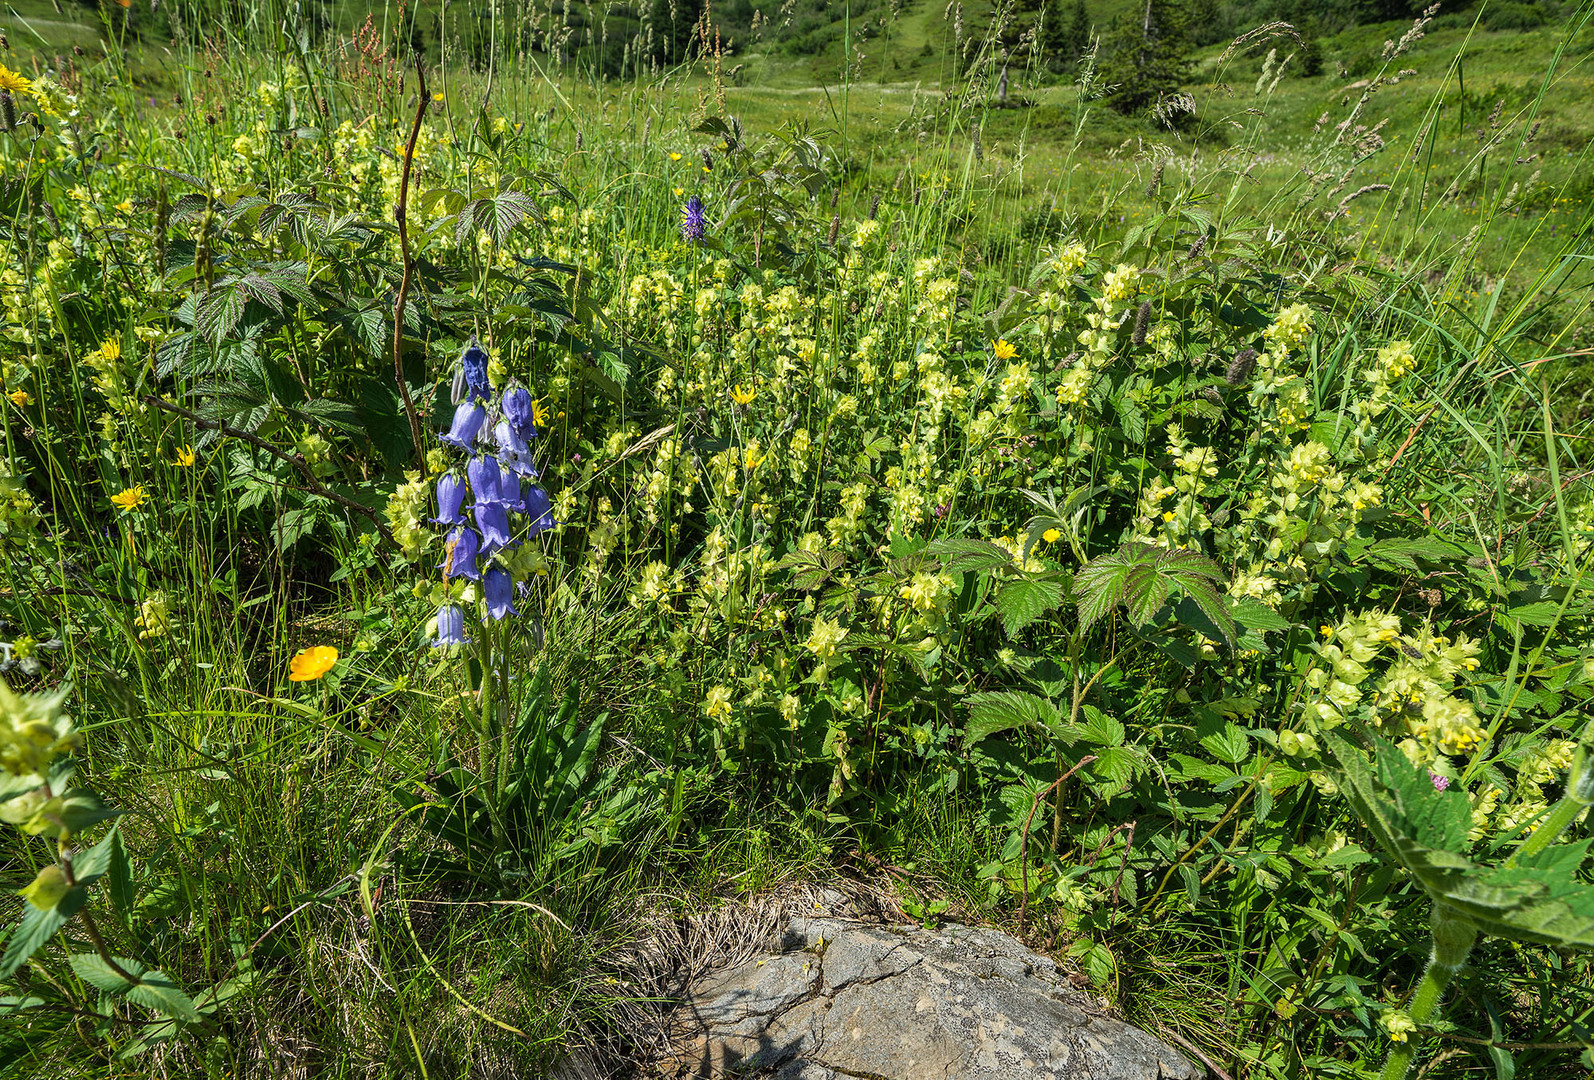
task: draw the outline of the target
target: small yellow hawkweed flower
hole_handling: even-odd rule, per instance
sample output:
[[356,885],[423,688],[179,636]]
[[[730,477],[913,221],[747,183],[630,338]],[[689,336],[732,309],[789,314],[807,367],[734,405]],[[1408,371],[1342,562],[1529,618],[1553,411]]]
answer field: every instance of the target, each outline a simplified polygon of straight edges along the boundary
[[196,458],[195,452],[192,447],[186,445],[177,449],[175,456],[174,463],[181,467],[191,467],[194,465]]
[[441,91],[433,92],[432,99],[435,102],[442,102],[445,98],[445,94]]
[[1014,357],[1017,353],[1017,347],[1005,339],[999,339],[993,346],[993,355],[998,360],[1005,361]]
[[1048,543],[1054,543],[1060,538],[1061,534],[1059,530],[1055,528],[1048,528],[1042,534],[1042,540]]
[[32,397],[24,390],[19,389],[7,395],[10,401],[16,406],[21,407],[31,404],[33,401]]
[[148,496],[141,485],[135,485],[111,496],[110,500],[114,505],[123,510],[130,511],[137,509],[146,501]]
[[739,405],[747,406],[756,398],[758,391],[756,387],[748,388],[738,382],[729,391],[730,398]]
[[130,215],[135,211],[132,203],[130,198],[115,205],[115,209],[119,212],[125,215]]
[[671,161],[678,161],[682,160],[682,155],[678,152],[670,152],[669,157]]
[[330,671],[339,657],[339,651],[333,646],[315,646],[300,651],[290,661],[290,681],[301,682],[319,679]]

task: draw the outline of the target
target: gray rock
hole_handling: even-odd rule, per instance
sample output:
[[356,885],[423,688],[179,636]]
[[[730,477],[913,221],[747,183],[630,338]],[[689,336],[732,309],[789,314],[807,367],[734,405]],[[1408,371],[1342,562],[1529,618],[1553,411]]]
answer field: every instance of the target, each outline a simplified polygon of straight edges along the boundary
[[1017,1080],[1197,1080],[1203,1073],[1158,1039],[1111,1018],[1060,974],[1055,963],[999,932],[952,925],[933,932],[914,927],[887,928],[827,917],[792,918],[775,938],[782,950],[697,979],[676,1015],[678,1038],[673,1074],[712,1078],[760,1075],[785,1080],[839,1080],[848,1076],[880,1080]]

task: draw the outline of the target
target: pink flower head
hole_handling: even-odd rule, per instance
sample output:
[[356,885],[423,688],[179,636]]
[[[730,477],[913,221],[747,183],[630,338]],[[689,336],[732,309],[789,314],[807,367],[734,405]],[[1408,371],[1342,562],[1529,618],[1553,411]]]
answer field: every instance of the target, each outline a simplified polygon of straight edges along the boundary
[[1443,792],[1447,790],[1450,785],[1450,779],[1430,769],[1429,774],[1432,783],[1436,791]]

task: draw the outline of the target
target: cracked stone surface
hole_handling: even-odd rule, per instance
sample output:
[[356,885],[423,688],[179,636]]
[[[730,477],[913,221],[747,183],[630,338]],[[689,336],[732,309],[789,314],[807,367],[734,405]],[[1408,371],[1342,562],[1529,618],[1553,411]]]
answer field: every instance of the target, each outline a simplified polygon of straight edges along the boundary
[[1071,986],[1051,960],[1030,951],[1007,934],[952,924],[937,930],[864,924],[836,918],[790,919],[768,954],[699,978],[690,987],[676,1015],[677,1051],[668,1071],[678,1077],[773,1077],[779,1080],[1001,1080],[1024,1077],[1039,1080],[1196,1080],[1204,1074],[1161,1040],[1107,1016],[1093,999]]

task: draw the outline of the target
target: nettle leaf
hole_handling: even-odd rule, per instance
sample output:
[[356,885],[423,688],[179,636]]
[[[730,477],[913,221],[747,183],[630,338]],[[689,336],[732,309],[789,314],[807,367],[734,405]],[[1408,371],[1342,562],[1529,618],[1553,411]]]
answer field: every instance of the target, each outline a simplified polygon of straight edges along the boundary
[[1005,630],[1010,637],[1016,635],[1046,612],[1059,606],[1063,599],[1062,588],[1057,582],[1037,579],[1024,579],[1008,583],[996,597],[996,604]]
[[1213,631],[1232,648],[1237,635],[1234,617],[1213,584],[1225,580],[1221,567],[1198,552],[1186,549],[1163,549],[1142,543],[1130,543],[1114,553],[1091,560],[1075,575],[1075,589],[1082,629],[1088,629],[1123,603],[1132,623],[1147,626],[1177,590],[1190,599],[1203,618],[1196,628]]
[[827,549],[821,552],[810,552],[802,550],[792,551],[776,565],[780,568],[793,569],[791,586],[802,591],[815,591],[831,579],[835,571],[846,562],[843,553]]
[[195,326],[197,332],[215,345],[231,335],[242,317],[250,294],[236,280],[223,280],[207,293],[198,305]]
[[940,559],[942,568],[951,573],[961,573],[994,569],[1011,564],[1012,556],[1007,550],[987,541],[977,539],[951,538],[932,542],[923,549],[925,554]]
[[1458,787],[1439,793],[1424,768],[1414,764],[1384,739],[1374,738],[1374,761],[1343,739],[1330,734],[1326,739],[1339,762],[1342,787],[1353,808],[1378,841],[1423,887],[1437,904],[1443,904],[1477,925],[1480,931],[1509,939],[1565,947],[1594,948],[1594,889],[1578,876],[1591,841],[1564,844],[1493,867],[1479,865],[1463,854],[1471,821],[1469,800]]
[[995,734],[1010,730],[1035,726],[1054,730],[1060,722],[1060,713],[1052,703],[1039,696],[1019,691],[996,691],[973,694],[968,699],[970,717],[964,731],[964,746],[970,747]]

